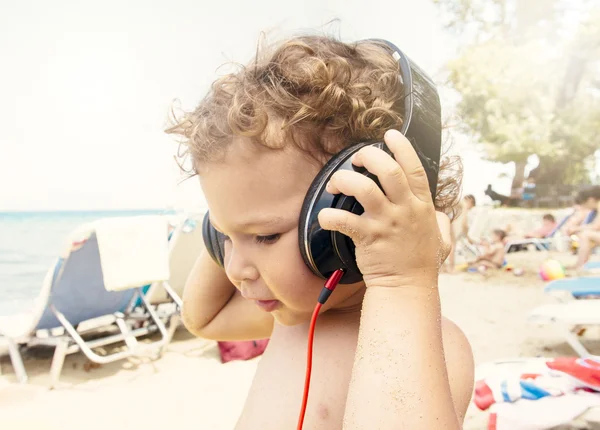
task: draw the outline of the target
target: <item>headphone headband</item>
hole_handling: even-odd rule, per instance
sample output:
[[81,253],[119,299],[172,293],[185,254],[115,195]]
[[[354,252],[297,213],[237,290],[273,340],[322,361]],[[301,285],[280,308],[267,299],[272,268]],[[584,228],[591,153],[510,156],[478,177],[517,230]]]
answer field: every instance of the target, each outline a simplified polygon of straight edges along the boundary
[[428,77],[426,73],[413,62],[393,43],[384,39],[374,39],[364,39],[357,43],[379,43],[389,48],[392,52],[392,56],[399,64],[399,73],[404,89],[404,123],[399,131],[410,140],[422,163],[427,175],[432,196],[436,195],[441,149],[441,109],[439,97],[434,82]]

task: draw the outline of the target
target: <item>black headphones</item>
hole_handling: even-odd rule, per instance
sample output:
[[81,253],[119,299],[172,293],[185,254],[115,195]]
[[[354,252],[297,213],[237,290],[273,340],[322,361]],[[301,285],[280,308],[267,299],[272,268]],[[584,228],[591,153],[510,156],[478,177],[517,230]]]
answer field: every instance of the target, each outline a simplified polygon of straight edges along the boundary
[[[339,170],[357,170],[372,179],[379,185],[378,179],[364,169],[353,166],[350,159],[361,148],[371,145],[390,152],[383,142],[362,142],[346,148],[331,158],[316,176],[307,193],[301,210],[298,227],[300,252],[305,262],[315,275],[327,279],[335,270],[344,269],[344,274],[340,283],[349,284],[361,281],[363,277],[356,264],[354,244],[350,238],[336,231],[323,230],[318,223],[318,214],[322,208],[339,208],[360,215],[365,211],[354,197],[346,196],[342,194],[332,195],[325,190],[326,184],[334,173]],[[368,41],[383,43],[391,49],[394,59],[398,61],[400,66],[400,77],[405,91],[404,102],[404,122],[400,130],[413,145],[426,171],[432,196],[435,198],[441,148],[441,110],[439,98],[435,85],[428,76],[393,44],[385,40],[369,39]],[[222,267],[224,266],[224,235],[213,228],[207,211],[203,221],[203,237],[206,248],[212,258]]]

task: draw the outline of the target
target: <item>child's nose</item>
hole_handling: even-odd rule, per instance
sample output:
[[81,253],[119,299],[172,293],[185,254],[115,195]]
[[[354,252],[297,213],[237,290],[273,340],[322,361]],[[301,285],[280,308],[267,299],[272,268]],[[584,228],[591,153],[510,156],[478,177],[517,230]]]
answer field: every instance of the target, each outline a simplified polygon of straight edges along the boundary
[[258,279],[258,271],[247,256],[240,250],[230,246],[229,252],[226,252],[225,259],[225,268],[227,274],[231,281],[235,283],[237,287],[243,282],[252,281]]

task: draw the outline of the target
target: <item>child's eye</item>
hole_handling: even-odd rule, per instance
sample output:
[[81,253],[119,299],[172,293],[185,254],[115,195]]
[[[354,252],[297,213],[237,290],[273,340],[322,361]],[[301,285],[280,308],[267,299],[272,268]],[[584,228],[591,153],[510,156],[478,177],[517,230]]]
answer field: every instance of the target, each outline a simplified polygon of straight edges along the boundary
[[273,235],[260,236],[256,236],[255,240],[256,240],[257,243],[263,243],[270,244],[275,242],[279,239],[280,235],[281,234],[271,234]]

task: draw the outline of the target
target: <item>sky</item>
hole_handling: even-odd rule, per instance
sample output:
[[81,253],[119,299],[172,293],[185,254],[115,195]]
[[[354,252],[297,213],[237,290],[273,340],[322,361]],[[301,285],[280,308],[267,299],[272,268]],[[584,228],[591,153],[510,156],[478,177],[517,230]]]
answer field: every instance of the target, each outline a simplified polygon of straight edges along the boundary
[[[170,108],[176,98],[184,109],[192,109],[204,95],[224,63],[231,61],[244,63],[251,59],[262,31],[269,40],[277,40],[290,35],[324,30],[337,33],[346,41],[377,37],[390,39],[436,80],[445,62],[455,53],[456,43],[442,28],[438,9],[428,0],[374,0],[367,2],[355,0],[304,0],[300,6],[290,2],[264,0],[194,1],[190,0],[85,2],[61,0],[17,1],[0,0],[0,204],[0,210],[54,210],[163,208],[170,207],[188,209],[204,207],[205,202],[196,178],[184,182],[174,159],[177,148],[174,138],[163,133]],[[508,169],[481,162],[479,153],[463,141],[458,143],[465,165],[464,192],[482,193],[487,183],[497,181],[498,172]]]

